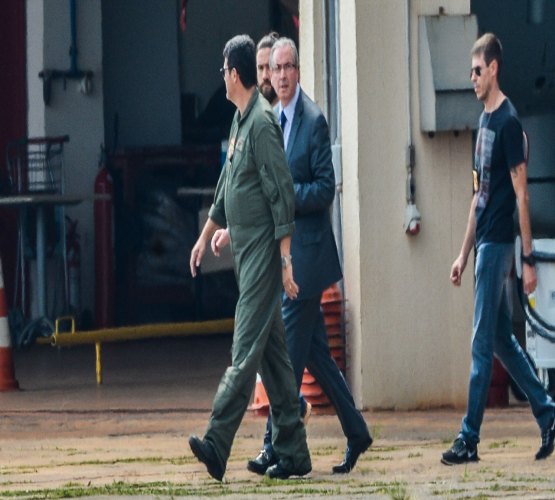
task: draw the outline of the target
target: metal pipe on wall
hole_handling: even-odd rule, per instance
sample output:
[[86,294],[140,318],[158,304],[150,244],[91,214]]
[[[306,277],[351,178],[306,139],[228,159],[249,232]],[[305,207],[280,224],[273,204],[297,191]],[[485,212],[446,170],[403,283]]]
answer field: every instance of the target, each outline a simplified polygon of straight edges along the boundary
[[332,158],[334,169],[336,185],[336,194],[332,207],[332,226],[336,241],[340,261],[343,265],[342,222],[342,190],[343,184],[341,146],[341,123],[339,52],[340,42],[339,37],[338,0],[323,0],[324,34],[324,42],[326,77],[326,93],[327,111],[332,151]]
[[69,0],[70,14],[70,29],[71,33],[70,54],[70,73],[75,75],[78,71],[77,66],[77,38],[76,5],[76,0]]

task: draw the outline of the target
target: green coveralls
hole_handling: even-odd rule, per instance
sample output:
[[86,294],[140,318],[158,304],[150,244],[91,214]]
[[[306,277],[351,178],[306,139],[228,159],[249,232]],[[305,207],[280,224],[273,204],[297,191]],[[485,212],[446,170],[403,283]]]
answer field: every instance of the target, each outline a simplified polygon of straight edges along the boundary
[[285,342],[285,336],[281,313],[282,277],[279,240],[294,231],[294,194],[293,185],[283,148],[282,134],[272,109],[256,89],[243,115],[237,111],[231,127],[227,159],[216,189],[215,199],[208,215],[219,227],[228,227],[239,293],[235,316],[235,327],[232,350],[232,363],[223,376],[214,400],[212,412],[204,439],[211,442],[223,463],[227,463],[234,437],[246,410],[259,372],[270,401],[273,427],[272,443],[284,466],[291,470],[308,468],[310,461],[305,429],[301,419],[297,389]]

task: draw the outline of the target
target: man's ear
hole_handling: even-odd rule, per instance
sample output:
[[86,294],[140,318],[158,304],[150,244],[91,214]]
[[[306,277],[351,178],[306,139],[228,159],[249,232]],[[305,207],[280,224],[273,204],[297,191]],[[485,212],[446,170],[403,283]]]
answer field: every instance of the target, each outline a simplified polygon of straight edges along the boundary
[[490,65],[489,65],[491,73],[497,77],[498,75],[498,71],[499,67],[498,62],[496,59],[493,59],[490,63]]

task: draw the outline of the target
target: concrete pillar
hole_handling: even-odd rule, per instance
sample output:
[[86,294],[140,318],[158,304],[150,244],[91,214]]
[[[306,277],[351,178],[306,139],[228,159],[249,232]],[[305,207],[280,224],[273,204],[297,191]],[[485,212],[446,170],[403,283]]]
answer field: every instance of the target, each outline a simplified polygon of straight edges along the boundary
[[[438,14],[440,1],[377,0],[372,2],[340,1],[339,5],[340,31],[341,138],[344,189],[343,222],[344,268],[348,318],[348,377],[358,405],[377,408],[421,408],[448,404],[462,405],[466,402],[472,310],[472,266],[470,262],[461,289],[456,289],[448,282],[451,263],[460,250],[471,198],[471,175],[472,141],[470,132],[436,134],[433,138],[419,131],[417,19],[419,15]],[[406,149],[411,139],[416,151],[416,203],[422,215],[422,231],[412,238],[404,233],[403,224],[405,207]],[[307,50],[319,44],[318,16],[306,17],[302,13],[313,12],[319,2],[301,0],[301,42]],[[447,14],[467,14],[470,8],[468,0],[451,0],[440,4]],[[315,81],[323,73],[304,56],[302,63],[303,79],[310,80],[306,73],[311,70]]]

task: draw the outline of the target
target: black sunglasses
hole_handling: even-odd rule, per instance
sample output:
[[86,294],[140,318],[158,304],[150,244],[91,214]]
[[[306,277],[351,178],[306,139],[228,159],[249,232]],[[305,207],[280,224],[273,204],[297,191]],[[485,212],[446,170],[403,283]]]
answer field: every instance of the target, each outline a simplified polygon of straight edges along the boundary
[[232,72],[230,71],[234,68],[232,67],[223,67],[219,69],[219,71],[222,77],[225,78],[225,71]]
[[472,74],[475,73],[477,77],[479,77],[481,76],[482,68],[481,66],[474,66],[476,67],[472,67],[470,71],[470,78],[472,78]]

